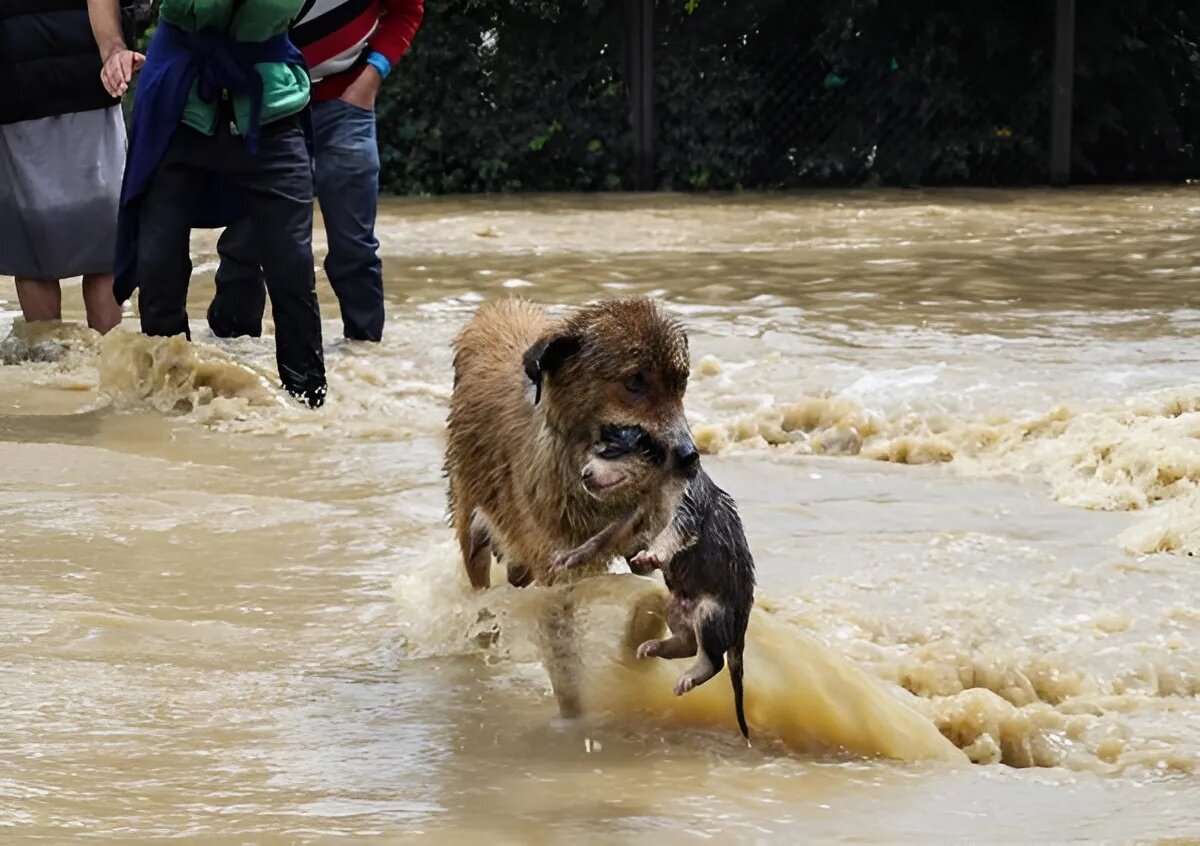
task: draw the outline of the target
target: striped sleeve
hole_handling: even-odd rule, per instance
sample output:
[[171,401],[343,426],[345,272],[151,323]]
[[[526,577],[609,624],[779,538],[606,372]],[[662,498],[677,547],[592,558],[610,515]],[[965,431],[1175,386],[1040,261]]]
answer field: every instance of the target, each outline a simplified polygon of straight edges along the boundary
[[306,0],[291,29],[291,38],[304,54],[314,84],[351,68],[369,51],[377,51],[394,65],[408,49],[423,17],[423,0]]
[[422,21],[424,8],[423,0],[382,0],[383,13],[379,21],[379,25],[369,40],[369,49],[381,53],[393,67],[407,51]]
[[379,0],[307,0],[291,29],[291,40],[301,49],[308,65],[311,78],[315,82],[348,69],[355,64],[378,25],[380,11]]

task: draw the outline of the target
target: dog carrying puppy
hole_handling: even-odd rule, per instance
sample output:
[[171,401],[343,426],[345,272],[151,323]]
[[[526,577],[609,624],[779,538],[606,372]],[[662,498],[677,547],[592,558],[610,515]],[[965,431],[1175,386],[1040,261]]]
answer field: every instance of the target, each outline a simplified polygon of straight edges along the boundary
[[[456,532],[464,568],[473,588],[489,588],[493,555],[506,566],[510,585],[549,584],[568,571],[589,575],[608,561],[598,554],[567,569],[550,567],[555,550],[576,548],[638,503],[663,501],[639,483],[587,488],[580,483],[582,469],[604,427],[639,427],[666,450],[689,454],[696,452],[684,414],[683,401],[690,370],[687,337],[681,325],[649,297],[608,299],[578,308],[557,321],[533,303],[513,298],[484,304],[454,340],[454,382],[447,425],[445,471],[448,478],[449,519]],[[571,594],[548,596],[541,629],[552,686],[563,716],[573,716],[581,711]],[[652,506],[644,515],[646,531],[655,534],[671,520],[669,509]],[[628,557],[638,550],[629,535],[617,553]]]
[[[750,734],[744,717],[743,662],[744,641],[754,597],[755,579],[753,560],[734,499],[716,485],[700,465],[697,453],[667,458],[647,444],[654,440],[634,430],[617,439],[611,436],[596,447],[594,458],[585,469],[585,476],[615,479],[630,475],[643,478],[657,470],[670,481],[660,487],[660,499],[672,510],[673,518],[628,564],[640,576],[661,568],[670,595],[667,604],[667,620],[672,637],[645,641],[637,648],[637,657],[674,659],[699,656],[697,661],[679,677],[674,692],[680,696],[714,677],[728,661],[739,730],[748,739]],[[642,538],[645,505],[634,507],[576,549],[555,555],[559,567],[600,555],[611,555],[629,537]]]

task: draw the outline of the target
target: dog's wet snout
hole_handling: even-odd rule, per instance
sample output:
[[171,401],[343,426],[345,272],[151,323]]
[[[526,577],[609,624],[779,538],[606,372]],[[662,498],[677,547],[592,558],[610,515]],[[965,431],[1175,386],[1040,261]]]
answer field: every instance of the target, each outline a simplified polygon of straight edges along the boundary
[[694,464],[699,458],[699,453],[694,443],[689,439],[675,447],[675,453],[676,459],[681,467],[687,468]]

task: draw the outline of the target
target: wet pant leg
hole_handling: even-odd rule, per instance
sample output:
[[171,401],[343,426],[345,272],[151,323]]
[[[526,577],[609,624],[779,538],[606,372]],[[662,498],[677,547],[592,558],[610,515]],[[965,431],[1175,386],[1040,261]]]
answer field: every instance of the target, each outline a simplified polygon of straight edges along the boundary
[[219,266],[215,276],[216,292],[206,314],[210,328],[217,337],[228,338],[246,336],[261,337],[266,295],[265,281],[262,272],[253,221],[248,217],[228,227],[218,239]]
[[382,265],[375,230],[379,188],[380,163],[376,135],[376,118],[374,112],[340,100],[331,100],[313,105],[316,192],[320,204],[328,242],[328,254],[323,266],[339,303],[345,338],[377,342],[381,340],[385,319]]
[[192,267],[189,248],[192,216],[190,204],[180,198],[195,197],[203,188],[205,173],[191,162],[193,148],[204,145],[208,139],[188,127],[180,127],[154,176],[141,208],[137,263],[138,305],[142,333],[152,336],[171,336],[183,334],[190,339],[186,302]]
[[246,193],[250,219],[275,320],[277,366],[285,388],[315,407],[324,403],[326,384],[320,316],[316,292],[312,250],[313,198],[312,165],[299,119],[290,118],[262,127],[257,157],[248,154],[232,174]]

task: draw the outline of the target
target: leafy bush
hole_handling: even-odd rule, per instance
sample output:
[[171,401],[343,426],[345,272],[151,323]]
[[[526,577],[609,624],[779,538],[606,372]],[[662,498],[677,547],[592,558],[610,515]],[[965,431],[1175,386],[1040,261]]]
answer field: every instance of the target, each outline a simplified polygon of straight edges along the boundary
[[1174,178],[1200,175],[1200,38],[1200,5],[1176,0],[1097,0],[1085,10],[1081,7],[1077,34],[1074,125],[1075,148],[1074,163],[1078,177],[1110,181],[1155,177]]
[[614,189],[626,187],[631,160],[627,84],[623,70],[623,19],[620,2],[554,2],[550,0],[447,0],[428,3],[421,31],[384,90],[378,106],[383,189],[399,193]]
[[[984,0],[955,4],[932,0],[657,0],[655,7],[656,180],[661,188],[688,190],[875,184],[1023,184],[1047,179],[1054,34],[1054,0]],[[389,79],[378,105],[383,190],[402,194],[629,189],[633,166],[625,4],[641,0],[427,0],[425,19],[410,51]],[[1073,149],[1076,179],[1112,181],[1200,176],[1200,9],[1193,0],[1094,0],[1078,4]]]

